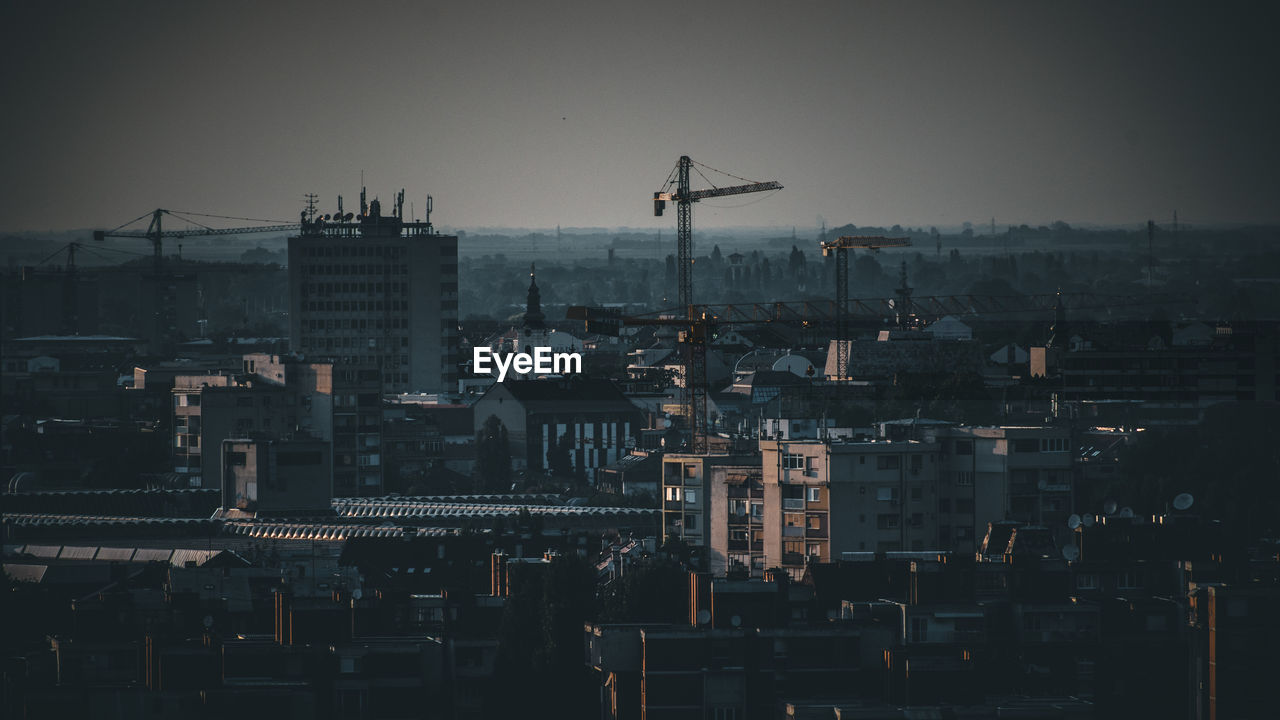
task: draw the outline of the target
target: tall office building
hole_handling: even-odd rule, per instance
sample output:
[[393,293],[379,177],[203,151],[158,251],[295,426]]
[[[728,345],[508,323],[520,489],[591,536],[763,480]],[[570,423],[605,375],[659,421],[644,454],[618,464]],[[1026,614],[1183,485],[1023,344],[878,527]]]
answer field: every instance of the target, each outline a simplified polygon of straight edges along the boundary
[[304,214],[300,235],[289,239],[290,325],[290,349],[309,358],[330,360],[341,365],[376,367],[380,373],[383,394],[408,392],[437,393],[456,392],[458,355],[458,266],[457,237],[435,233],[428,217],[425,222],[405,221],[403,214],[404,192],[398,193],[390,216],[383,216],[378,198],[366,203],[362,190],[360,215],[343,214],[319,215],[312,210]]

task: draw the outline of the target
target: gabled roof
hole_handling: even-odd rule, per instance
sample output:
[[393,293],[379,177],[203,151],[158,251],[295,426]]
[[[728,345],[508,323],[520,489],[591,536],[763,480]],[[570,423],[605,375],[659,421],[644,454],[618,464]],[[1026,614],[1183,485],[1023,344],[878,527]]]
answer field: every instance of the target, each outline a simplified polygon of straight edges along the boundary
[[478,403],[496,393],[506,391],[529,412],[550,412],[561,413],[584,412],[639,412],[638,408],[629,400],[613,382],[604,379],[586,378],[561,380],[512,380],[495,384]]

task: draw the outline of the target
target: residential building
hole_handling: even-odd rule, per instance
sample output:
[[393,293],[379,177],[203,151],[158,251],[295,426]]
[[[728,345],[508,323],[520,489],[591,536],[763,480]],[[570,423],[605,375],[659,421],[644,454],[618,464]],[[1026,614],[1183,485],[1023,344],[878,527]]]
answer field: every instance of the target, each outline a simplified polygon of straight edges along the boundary
[[300,235],[289,239],[290,350],[311,357],[326,358],[342,365],[370,366],[379,370],[382,394],[409,392],[451,393],[456,389],[458,359],[458,282],[457,237],[436,233],[430,222],[408,222],[403,215],[403,190],[398,194],[392,214],[384,217],[378,198],[366,203],[362,189],[361,214],[353,220],[341,213],[334,222],[305,217]]
[[766,567],[782,567],[798,579],[809,561],[824,562],[840,558],[843,553],[937,549],[936,515],[939,444],[914,441],[830,443],[818,441],[761,441],[764,489],[763,536]]
[[749,455],[667,453],[662,459],[661,489],[663,538],[674,536],[696,549],[702,567],[709,567],[712,533],[712,469],[719,466],[758,466],[758,457]]

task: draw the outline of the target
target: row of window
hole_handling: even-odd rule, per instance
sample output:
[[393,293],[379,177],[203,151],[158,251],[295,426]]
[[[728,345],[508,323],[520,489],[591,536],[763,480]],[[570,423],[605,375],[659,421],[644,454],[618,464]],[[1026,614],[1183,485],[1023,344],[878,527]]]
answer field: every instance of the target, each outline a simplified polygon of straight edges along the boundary
[[311,276],[343,276],[348,277],[360,275],[371,276],[402,275],[408,275],[408,266],[404,264],[387,264],[354,265],[340,264],[306,264],[303,269],[305,273]]
[[394,259],[404,256],[407,252],[407,248],[400,246],[368,245],[358,244],[330,246],[312,246],[303,248],[303,254],[307,257],[376,257],[381,258],[386,257]]
[[410,304],[405,300],[393,300],[387,301],[377,300],[375,301],[307,301],[304,306],[304,310],[316,312],[375,312],[400,311],[407,312]]

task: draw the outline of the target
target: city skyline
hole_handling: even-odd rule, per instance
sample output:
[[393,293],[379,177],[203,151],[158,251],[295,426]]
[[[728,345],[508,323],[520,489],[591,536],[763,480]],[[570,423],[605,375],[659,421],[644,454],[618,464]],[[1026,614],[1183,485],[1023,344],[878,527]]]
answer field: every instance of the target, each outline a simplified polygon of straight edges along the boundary
[[[653,217],[650,201],[680,154],[750,180],[779,180],[782,192],[699,204],[694,228],[862,225],[961,226],[1069,223],[1131,226],[1151,218],[1196,224],[1277,222],[1273,168],[1280,156],[1270,130],[1280,118],[1280,102],[1258,82],[1280,53],[1265,38],[1275,10],[1256,6],[1162,5],[1157,12],[1132,3],[1062,7],[996,3],[966,4],[810,3],[782,12],[761,3],[616,8],[576,3],[551,9],[510,4],[348,6],[169,5],[142,2],[120,5],[8,3],[4,12],[6,60],[5,95],[25,100],[1,122],[13,145],[2,191],[11,207],[4,225],[12,231],[112,227],[155,206],[256,218],[295,219],[307,192],[319,193],[322,212],[354,206],[360,180],[385,201],[402,187],[417,218],[431,194],[438,226],[453,228],[623,227],[666,231],[674,220]],[[711,172],[696,185],[735,183]]]

